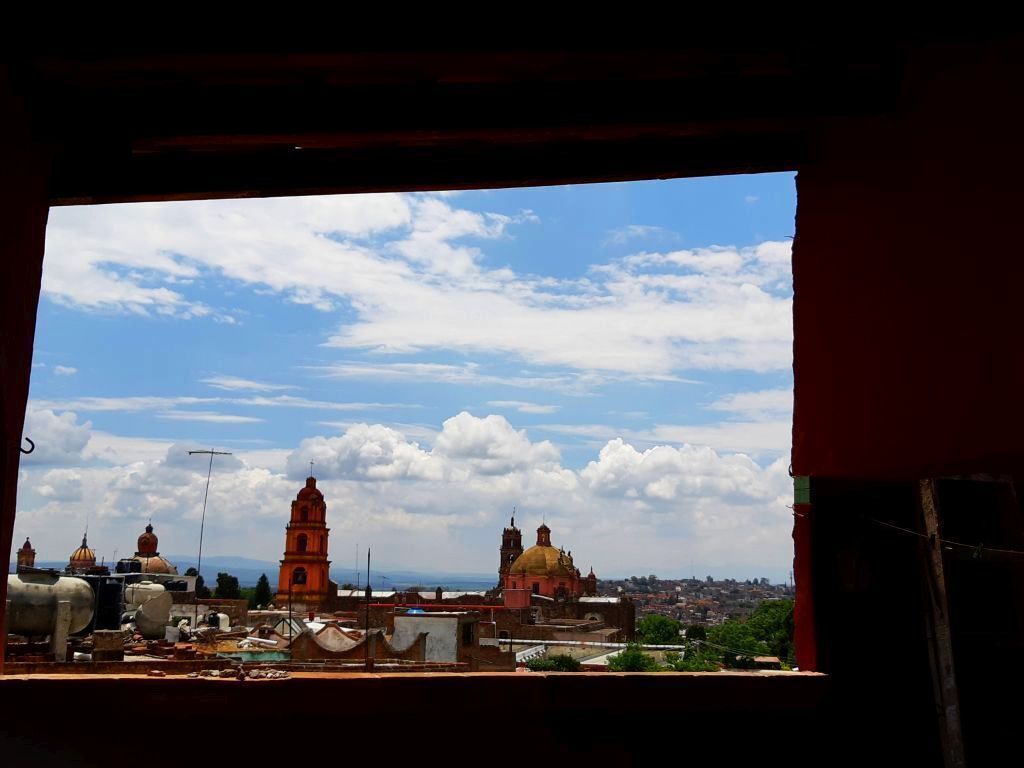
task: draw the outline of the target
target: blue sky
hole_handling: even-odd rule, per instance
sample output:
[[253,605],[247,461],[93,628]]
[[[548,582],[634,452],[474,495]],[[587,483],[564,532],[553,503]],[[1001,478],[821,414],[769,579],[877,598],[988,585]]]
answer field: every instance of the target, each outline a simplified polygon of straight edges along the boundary
[[527,530],[546,517],[556,539],[601,574],[680,574],[692,568],[723,575],[785,577],[791,559],[787,476],[792,371],[789,245],[794,226],[795,190],[791,173],[702,179],[470,192],[145,204],[54,209],[50,215],[27,431],[43,447],[22,464],[17,527],[48,560],[66,556],[89,518],[90,540],[100,552],[127,551],[150,516],[167,552],[194,551],[204,469],[184,453],[200,446],[234,451],[214,476],[205,547],[220,554],[279,559],[288,507],[312,458],[328,501],[333,544],[348,552],[356,541],[371,543],[393,567],[491,571],[501,526],[514,504]]

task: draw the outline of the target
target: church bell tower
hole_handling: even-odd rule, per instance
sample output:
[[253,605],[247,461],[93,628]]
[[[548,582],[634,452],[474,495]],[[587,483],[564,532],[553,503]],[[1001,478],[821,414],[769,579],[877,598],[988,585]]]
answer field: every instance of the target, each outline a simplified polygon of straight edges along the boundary
[[502,535],[502,543],[500,552],[498,588],[504,587],[506,577],[512,564],[523,553],[522,538],[522,532],[515,526],[514,511],[510,521],[510,526],[505,528]]
[[289,599],[289,584],[292,604],[302,610],[315,610],[331,603],[336,599],[336,586],[329,580],[328,540],[329,530],[326,526],[326,506],[322,492],[316,486],[311,467],[311,474],[291,505],[291,516],[286,528],[286,539],[284,557],[281,561],[278,590],[274,601],[279,605],[286,605]]

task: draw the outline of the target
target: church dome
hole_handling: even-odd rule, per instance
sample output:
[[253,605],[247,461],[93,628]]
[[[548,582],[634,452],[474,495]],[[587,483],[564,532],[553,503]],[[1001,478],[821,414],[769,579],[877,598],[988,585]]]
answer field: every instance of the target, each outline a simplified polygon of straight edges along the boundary
[[571,557],[553,546],[536,545],[526,550],[515,560],[510,569],[510,574],[515,575],[547,576],[559,578],[575,578],[576,572]]
[[137,548],[136,557],[152,556],[157,554],[158,538],[153,532],[153,525],[147,524],[144,533],[139,536],[137,543]]
[[301,489],[298,495],[298,500],[321,499],[323,498],[323,494],[316,488],[316,481],[314,477],[311,476],[307,478],[305,487]]
[[87,537],[83,536],[82,545],[71,554],[69,561],[69,567],[74,568],[94,567],[96,561],[95,552],[87,545]]
[[164,558],[158,555],[148,557],[139,557],[133,558],[141,563],[141,572],[146,573],[157,573],[177,575],[178,572],[175,566]]
[[140,562],[142,573],[150,573],[177,574],[177,568],[165,558],[160,557],[157,549],[158,543],[158,538],[153,531],[153,526],[148,524],[143,534],[139,536],[135,556],[130,559]]

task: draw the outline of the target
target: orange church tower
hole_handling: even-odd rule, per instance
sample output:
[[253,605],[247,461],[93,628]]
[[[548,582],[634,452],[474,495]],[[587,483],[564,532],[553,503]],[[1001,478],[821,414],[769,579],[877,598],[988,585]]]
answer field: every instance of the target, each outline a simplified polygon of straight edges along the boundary
[[281,563],[276,601],[279,606],[285,605],[289,598],[289,583],[291,583],[291,604],[298,610],[313,610],[331,606],[337,596],[337,585],[329,580],[328,540],[329,530],[326,526],[326,505],[321,491],[317,489],[311,466],[311,474],[291,505],[291,517],[286,529],[286,540],[284,558]]

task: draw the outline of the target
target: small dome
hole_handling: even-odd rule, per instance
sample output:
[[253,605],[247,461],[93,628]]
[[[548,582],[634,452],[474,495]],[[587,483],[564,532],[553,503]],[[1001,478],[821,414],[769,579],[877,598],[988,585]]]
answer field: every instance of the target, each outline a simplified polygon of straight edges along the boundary
[[301,489],[297,497],[299,500],[320,499],[324,498],[322,494],[316,487],[316,481],[314,477],[311,476],[307,478],[305,487]]
[[153,532],[153,527],[150,523],[146,525],[145,532],[138,537],[136,557],[141,557],[154,556],[158,554],[158,538]]
[[83,536],[82,544],[71,555],[69,559],[69,567],[90,567],[95,565],[96,560],[94,551],[88,547],[87,541],[87,537]]

